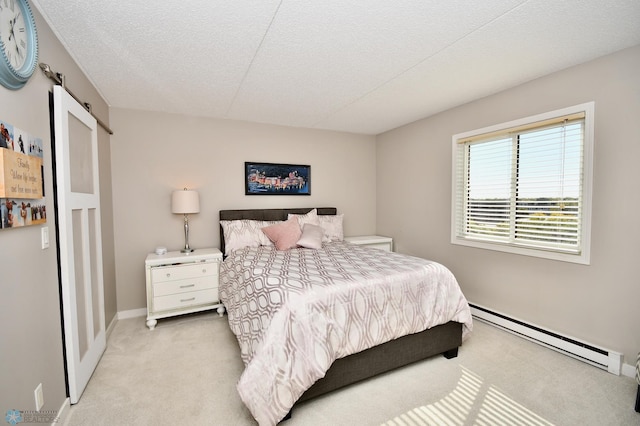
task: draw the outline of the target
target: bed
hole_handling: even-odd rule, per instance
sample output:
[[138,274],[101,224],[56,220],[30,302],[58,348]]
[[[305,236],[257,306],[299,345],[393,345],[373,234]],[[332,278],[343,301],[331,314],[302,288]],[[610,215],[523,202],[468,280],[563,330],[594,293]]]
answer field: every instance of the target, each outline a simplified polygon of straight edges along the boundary
[[[228,314],[230,327],[238,339],[245,368],[238,384],[240,396],[260,425],[273,425],[290,415],[294,405],[359,381],[438,354],[453,358],[472,327],[469,307],[450,271],[438,263],[352,244],[340,240],[341,220],[335,208],[220,210],[221,249],[225,257],[220,270],[220,296]],[[264,242],[240,243],[232,231],[240,223],[255,226],[289,223],[294,216],[297,224],[313,221],[312,212],[324,223],[340,223],[339,232],[327,227],[320,249],[298,248],[280,250]],[[431,274],[439,284],[431,286],[420,285],[425,279],[422,274]],[[423,305],[412,305],[406,301],[411,296]],[[231,240],[237,247],[229,248]],[[303,230],[312,227],[304,223]],[[333,239],[326,237],[333,232]]]

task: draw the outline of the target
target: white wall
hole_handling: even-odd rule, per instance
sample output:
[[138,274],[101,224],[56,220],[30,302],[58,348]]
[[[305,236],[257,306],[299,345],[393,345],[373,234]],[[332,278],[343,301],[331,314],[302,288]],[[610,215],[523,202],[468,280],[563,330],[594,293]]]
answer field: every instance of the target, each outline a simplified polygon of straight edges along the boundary
[[[144,272],[144,258],[160,244],[173,251],[184,247],[183,216],[170,213],[170,195],[173,190],[186,187],[200,192],[201,213],[190,216],[190,246],[194,248],[219,247],[219,232],[218,211],[222,209],[249,208],[314,207],[334,206],[345,215],[345,233],[353,235],[375,232],[375,206],[376,156],[375,137],[336,132],[304,129],[112,108],[111,121],[114,132],[112,139],[112,155],[116,256],[118,311],[146,308]],[[311,166],[311,196],[244,196],[244,161],[307,164]]]
[[[640,228],[637,213],[640,209],[640,198],[637,184],[640,180],[640,169],[637,164],[640,153],[640,45],[576,67],[562,71],[402,127],[378,136],[377,175],[377,232],[394,237],[397,250],[439,261],[452,269],[469,301],[529,322],[540,325],[625,354],[627,364],[633,364],[640,347],[640,282],[638,271]],[[595,100],[595,142],[592,245],[591,265],[587,266],[452,245],[450,241],[451,207],[451,137],[455,134],[582,103]]]

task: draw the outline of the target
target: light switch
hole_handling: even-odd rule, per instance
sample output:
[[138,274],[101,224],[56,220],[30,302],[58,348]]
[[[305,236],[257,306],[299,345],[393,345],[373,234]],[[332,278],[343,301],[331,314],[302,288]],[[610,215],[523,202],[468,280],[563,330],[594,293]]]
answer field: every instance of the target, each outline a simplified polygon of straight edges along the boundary
[[48,227],[45,227],[41,228],[41,240],[42,248],[43,250],[49,247],[49,234]]

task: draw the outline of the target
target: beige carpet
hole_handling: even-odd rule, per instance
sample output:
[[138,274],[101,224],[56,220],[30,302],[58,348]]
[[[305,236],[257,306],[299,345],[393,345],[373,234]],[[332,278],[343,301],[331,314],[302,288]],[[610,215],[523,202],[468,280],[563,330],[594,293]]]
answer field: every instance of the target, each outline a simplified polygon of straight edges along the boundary
[[[619,377],[542,347],[480,322],[475,321],[473,335],[462,345],[457,358],[450,360],[438,356],[304,403],[295,409],[291,419],[282,426],[321,425],[377,425],[402,426],[447,425],[455,426],[472,425],[486,426],[501,425],[599,425],[640,425],[640,415],[634,411],[636,384],[632,378]],[[116,324],[108,342],[108,347],[80,401],[69,410],[65,425],[256,425],[239,398],[235,386],[243,368],[235,338],[228,328],[226,318],[212,312],[159,321],[154,332],[147,329],[143,318],[121,320]]]

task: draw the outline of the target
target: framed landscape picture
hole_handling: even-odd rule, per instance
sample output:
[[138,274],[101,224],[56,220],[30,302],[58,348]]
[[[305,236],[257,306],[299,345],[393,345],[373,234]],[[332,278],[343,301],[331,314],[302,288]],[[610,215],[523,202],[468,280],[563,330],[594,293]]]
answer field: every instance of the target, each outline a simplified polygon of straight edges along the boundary
[[244,170],[245,186],[245,195],[310,195],[311,175],[309,165],[302,165],[271,163],[245,162]]

